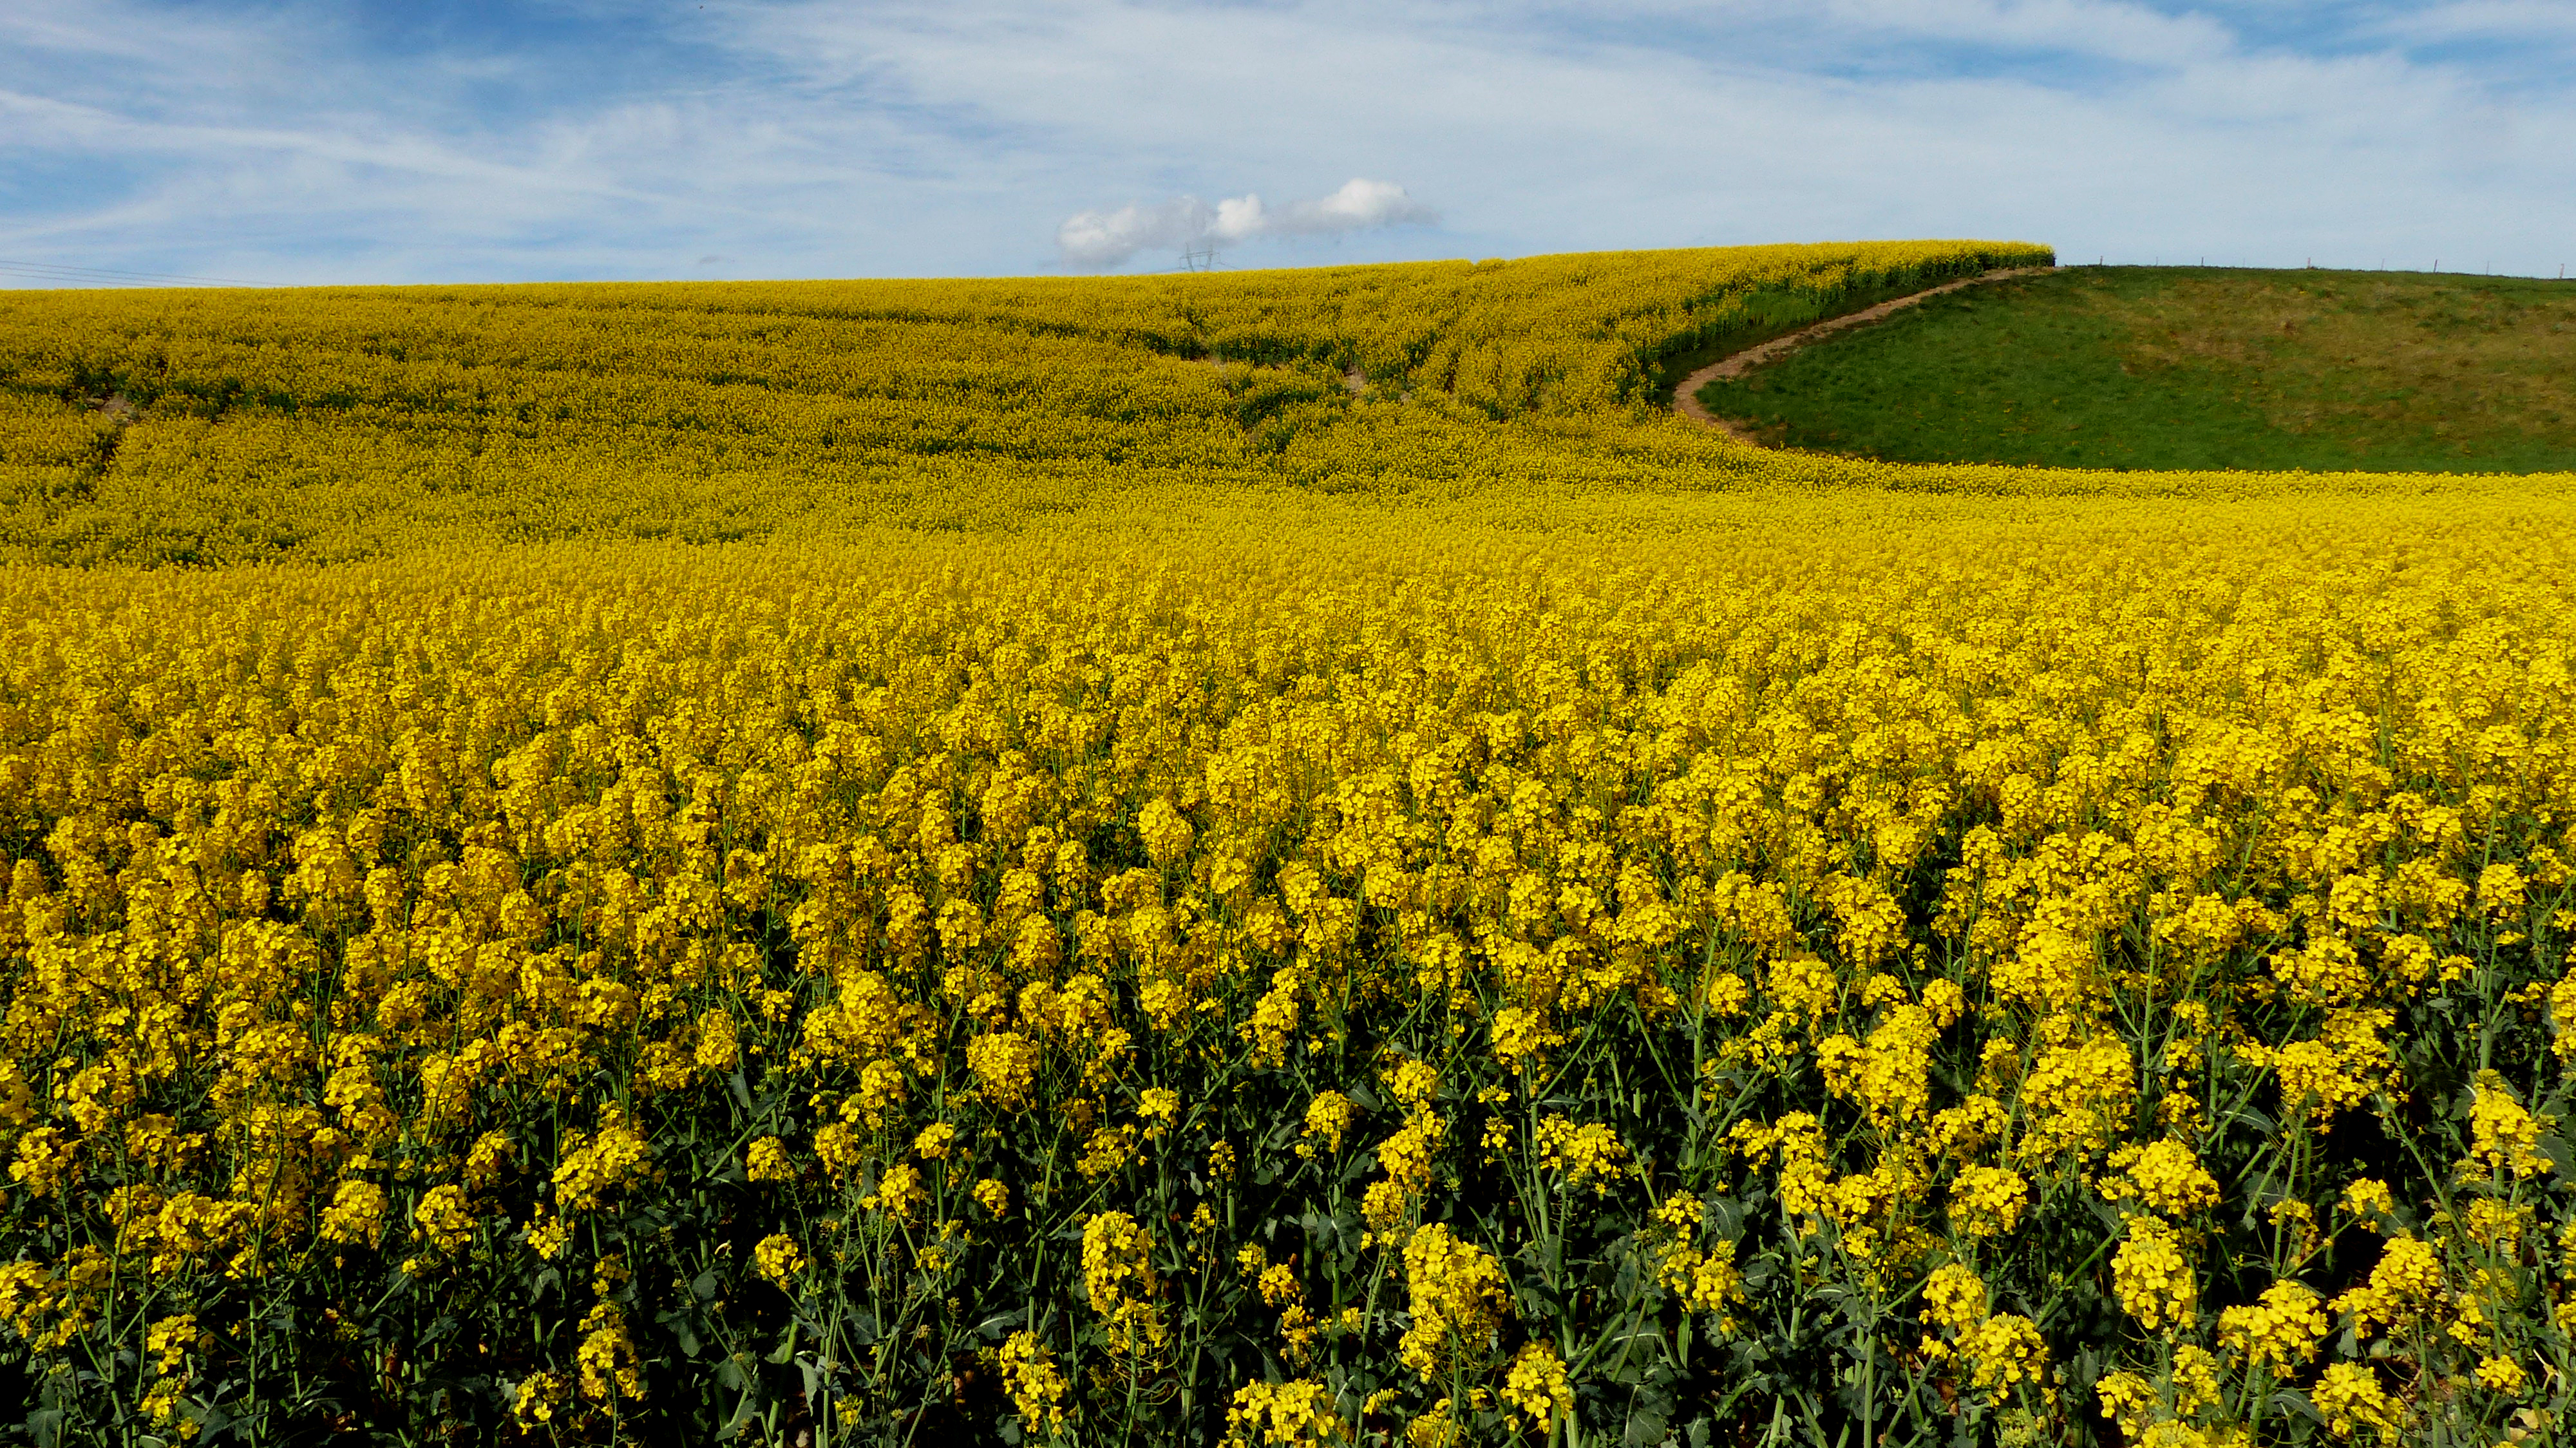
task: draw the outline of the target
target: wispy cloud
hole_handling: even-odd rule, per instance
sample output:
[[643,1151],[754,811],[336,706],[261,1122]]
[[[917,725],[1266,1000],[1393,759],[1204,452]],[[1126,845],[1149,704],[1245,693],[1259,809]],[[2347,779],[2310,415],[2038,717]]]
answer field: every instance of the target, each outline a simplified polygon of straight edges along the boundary
[[[704,9],[601,0],[384,15],[311,1],[97,0],[80,6],[0,8],[0,259],[296,281],[694,274],[815,275],[1019,272],[1059,265],[1158,266],[1183,245],[1236,244],[1291,262],[1326,244],[1346,259],[1890,235],[2003,235],[2055,242],[2068,254],[2356,264],[2453,258],[2549,273],[2576,224],[2576,95],[2559,80],[2576,61],[2576,19],[2543,0],[2206,0],[1272,0],[1259,6],[1159,0],[709,1]],[[1400,189],[1397,179],[1440,200],[1436,219]]]
[[1122,265],[1146,249],[1213,249],[1271,237],[1341,236],[1398,225],[1435,223],[1438,215],[1393,183],[1354,178],[1327,196],[1269,208],[1256,193],[1223,200],[1211,207],[1191,196],[1148,207],[1131,203],[1114,211],[1083,211],[1061,223],[1056,234],[1059,251],[1073,265],[1098,268]]

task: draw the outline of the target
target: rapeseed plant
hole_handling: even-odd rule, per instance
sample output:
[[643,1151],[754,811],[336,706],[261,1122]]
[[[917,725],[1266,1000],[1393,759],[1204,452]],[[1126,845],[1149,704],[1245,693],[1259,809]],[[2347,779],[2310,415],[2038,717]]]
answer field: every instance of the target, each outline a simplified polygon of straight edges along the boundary
[[[1209,481],[1011,533],[869,528],[799,544],[537,546],[387,529],[381,558],[207,569],[0,569],[1,1370],[63,1441],[281,1440],[340,1420],[414,1438],[1266,1443],[2492,1440],[2558,1421],[2576,1264],[2564,1191],[2576,696],[2569,500],[2545,481],[2367,497],[2204,478],[2152,499],[1943,492],[1966,474],[1855,474],[1899,489],[1681,491],[1705,440],[1669,443],[1663,492],[1259,493],[1236,465],[1251,365],[1343,364],[1460,414],[1411,437],[1508,437],[1512,468],[1661,435],[1635,385],[1713,288],[1995,258],[1937,247],[1695,262],[1564,262],[1372,282],[1253,279],[1233,298],[1156,281],[1095,304],[1056,284],[921,290],[957,391],[996,385],[994,328],[1054,359],[1038,390],[1095,443],[1132,423]],[[628,288],[635,333],[573,326],[579,292],[511,293],[491,343],[704,374],[885,368],[874,412],[762,398],[688,467],[846,424],[1010,454],[1048,427],[823,339],[910,336],[861,305],[796,342],[785,289],[734,312],[687,288]],[[473,411],[489,469],[556,447],[529,419],[578,399],[526,375],[489,399],[402,297],[347,294],[307,319],[351,350],[301,381]],[[172,388],[131,445],[211,538],[236,481],[367,434],[293,434],[284,407]],[[11,310],[13,378],[108,366]],[[173,371],[251,364],[200,299]],[[73,505],[13,523],[26,557],[84,557]],[[139,368],[150,319],[123,298],[80,310]],[[1118,336],[1151,331],[1175,367],[1117,392]],[[1419,284],[1353,341],[1295,329]],[[708,424],[661,381],[598,403]],[[650,469],[580,504],[639,517]],[[32,423],[9,441],[29,456],[91,435]]]

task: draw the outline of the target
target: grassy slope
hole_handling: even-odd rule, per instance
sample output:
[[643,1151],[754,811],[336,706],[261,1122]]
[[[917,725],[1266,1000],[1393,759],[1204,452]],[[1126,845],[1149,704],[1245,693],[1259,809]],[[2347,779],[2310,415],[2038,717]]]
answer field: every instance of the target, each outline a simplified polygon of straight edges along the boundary
[[1774,443],[1900,461],[1975,461],[2143,469],[2247,468],[2523,472],[2576,468],[2576,285],[2546,281],[2401,273],[2084,268],[1953,294],[1699,394],[1715,413],[1749,422]]
[[1857,288],[1829,297],[1779,289],[1759,289],[1747,295],[1733,324],[1714,331],[1695,344],[1667,354],[1655,365],[1654,390],[1658,397],[1668,398],[1691,372],[1735,353],[1827,320],[1859,311],[1921,289],[1912,283]]

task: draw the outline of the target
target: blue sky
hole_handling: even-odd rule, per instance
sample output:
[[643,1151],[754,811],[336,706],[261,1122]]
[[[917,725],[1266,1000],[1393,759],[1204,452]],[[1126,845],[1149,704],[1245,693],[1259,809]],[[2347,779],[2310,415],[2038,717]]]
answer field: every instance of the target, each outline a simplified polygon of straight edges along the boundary
[[350,4],[0,0],[0,286],[37,284],[31,265],[302,282],[996,274],[1172,267],[1188,237],[1216,235],[1227,267],[1866,237],[1970,236],[2050,242],[2068,259],[2426,267],[2555,275],[2576,245],[2576,0],[2301,0],[2193,5],[2126,0],[1240,0],[1229,3],[730,1]]

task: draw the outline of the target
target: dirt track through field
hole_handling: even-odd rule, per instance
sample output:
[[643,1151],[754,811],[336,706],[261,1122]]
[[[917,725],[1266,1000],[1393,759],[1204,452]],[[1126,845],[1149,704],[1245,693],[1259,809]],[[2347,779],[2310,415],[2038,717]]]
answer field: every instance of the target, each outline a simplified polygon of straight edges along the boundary
[[1713,428],[1750,445],[1761,445],[1748,431],[1708,412],[1695,396],[1710,381],[1738,376],[1789,351],[1838,332],[1880,320],[1897,311],[1938,296],[1980,284],[2045,273],[2054,267],[2031,267],[1995,271],[1955,281],[1825,321],[1740,351],[1689,374],[1675,389],[1673,409],[1683,417]]

